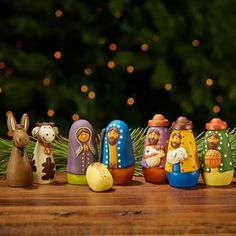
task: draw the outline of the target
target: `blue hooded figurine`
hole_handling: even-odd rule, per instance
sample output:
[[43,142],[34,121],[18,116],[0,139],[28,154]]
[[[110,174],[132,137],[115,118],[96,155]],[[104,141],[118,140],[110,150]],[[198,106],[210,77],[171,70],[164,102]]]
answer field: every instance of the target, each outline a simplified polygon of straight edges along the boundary
[[127,184],[131,182],[135,169],[135,159],[133,154],[133,150],[132,143],[128,127],[123,121],[119,120],[114,120],[109,124],[103,132],[101,140],[102,140],[101,147],[101,161],[109,170],[113,178],[114,184]]

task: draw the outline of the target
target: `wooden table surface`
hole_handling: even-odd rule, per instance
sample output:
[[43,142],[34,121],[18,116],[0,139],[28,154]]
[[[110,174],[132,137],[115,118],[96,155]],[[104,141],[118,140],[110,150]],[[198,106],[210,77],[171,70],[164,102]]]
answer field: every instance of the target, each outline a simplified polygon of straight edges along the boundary
[[113,189],[107,192],[97,193],[92,191],[86,186],[77,186],[66,184],[65,174],[57,174],[57,182],[52,185],[35,185],[30,188],[8,188],[5,180],[0,180],[0,235],[95,235],[109,235],[113,234],[120,235],[179,235],[184,234],[197,235],[203,235],[207,234],[214,235],[236,235],[236,178],[231,186],[223,187],[207,187],[200,183],[197,188],[187,190],[173,188],[167,185],[157,185],[145,182],[142,177],[135,177],[131,185],[123,186],[114,186]]

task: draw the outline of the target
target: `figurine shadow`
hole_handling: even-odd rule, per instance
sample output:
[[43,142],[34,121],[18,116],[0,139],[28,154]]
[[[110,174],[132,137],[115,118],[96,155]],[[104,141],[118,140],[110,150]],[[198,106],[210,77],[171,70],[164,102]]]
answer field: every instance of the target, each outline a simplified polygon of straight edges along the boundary
[[34,185],[26,187],[23,188],[26,190],[32,190],[40,188],[37,186],[39,185],[34,184]]
[[55,181],[55,182],[50,184],[50,185],[61,186],[68,184],[66,181],[61,182],[57,181]]
[[102,193],[112,193],[116,191],[114,188],[108,189],[110,190],[102,191],[93,191],[90,187],[89,190],[95,193],[99,193],[97,194]]
[[132,180],[132,182],[121,186],[137,186],[144,185],[144,183],[140,181],[136,180]]

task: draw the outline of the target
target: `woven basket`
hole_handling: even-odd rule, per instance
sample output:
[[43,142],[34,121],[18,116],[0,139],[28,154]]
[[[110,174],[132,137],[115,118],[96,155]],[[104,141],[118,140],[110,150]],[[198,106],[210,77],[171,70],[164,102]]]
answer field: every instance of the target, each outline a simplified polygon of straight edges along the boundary
[[205,155],[205,164],[207,168],[218,168],[220,166],[221,160],[221,154],[220,152],[216,150],[211,149],[207,151]]

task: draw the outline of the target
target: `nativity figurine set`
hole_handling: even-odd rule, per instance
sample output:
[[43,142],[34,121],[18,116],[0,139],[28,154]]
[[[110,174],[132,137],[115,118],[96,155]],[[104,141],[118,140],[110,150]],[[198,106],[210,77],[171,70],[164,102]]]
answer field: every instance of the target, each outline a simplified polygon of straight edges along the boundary
[[[161,114],[156,114],[152,119],[148,121],[148,128],[145,137],[143,155],[141,162],[144,177],[146,182],[162,184],[169,184],[170,186],[178,188],[189,188],[194,187],[198,184],[198,180],[200,173],[205,184],[211,186],[225,186],[231,184],[234,174],[233,162],[232,158],[231,147],[226,129],[227,129],[227,123],[218,118],[214,118],[208,123],[206,123],[206,131],[203,143],[203,150],[199,156],[193,132],[193,123],[185,117],[179,117],[171,125],[171,133],[169,128],[170,124],[168,120]],[[128,127],[125,122],[119,120],[115,120],[109,123],[106,128],[102,130],[101,135],[100,151],[98,152],[97,138],[94,130],[92,126],[88,121],[82,119],[74,122],[69,130],[67,163],[66,172],[67,183],[74,185],[88,185],[93,191],[98,192],[109,190],[115,185],[123,185],[131,183],[135,170],[135,158],[133,152],[132,142]],[[40,184],[49,184],[55,182],[56,167],[51,147],[51,144],[58,134],[58,129],[54,123],[38,122],[32,131],[32,136],[37,140],[34,148],[32,161],[29,160],[25,151],[25,147],[29,142],[29,137],[27,133],[29,125],[29,119],[27,114],[23,114],[20,124],[17,124],[13,114],[11,112],[7,119],[7,124],[13,144],[8,164],[7,173],[7,185],[10,187],[25,187],[32,186],[33,183]]]

